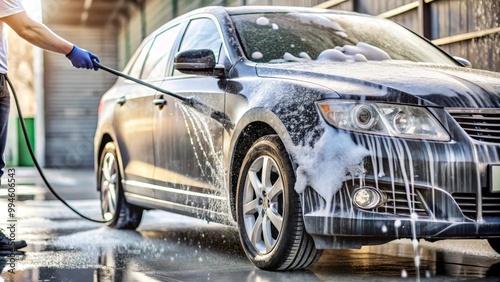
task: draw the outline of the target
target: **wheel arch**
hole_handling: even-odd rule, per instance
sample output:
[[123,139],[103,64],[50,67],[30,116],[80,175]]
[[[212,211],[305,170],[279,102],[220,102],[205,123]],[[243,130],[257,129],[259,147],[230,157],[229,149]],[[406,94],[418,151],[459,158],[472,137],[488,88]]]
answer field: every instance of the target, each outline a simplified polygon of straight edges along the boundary
[[271,111],[267,109],[253,109],[241,118],[233,134],[233,138],[230,145],[230,162],[228,174],[229,193],[230,207],[233,220],[236,220],[236,191],[238,183],[238,179],[242,163],[250,147],[260,138],[267,135],[277,135],[285,145],[285,147],[292,142],[289,134],[284,125],[276,115]]

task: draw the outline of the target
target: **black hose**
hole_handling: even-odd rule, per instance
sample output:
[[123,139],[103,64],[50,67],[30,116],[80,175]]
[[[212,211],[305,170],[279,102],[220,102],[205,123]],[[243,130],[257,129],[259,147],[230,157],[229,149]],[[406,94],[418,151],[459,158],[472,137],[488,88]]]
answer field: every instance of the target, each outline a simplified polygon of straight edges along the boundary
[[92,219],[84,215],[79,212],[58,195],[52,187],[46,178],[41,167],[38,162],[36,158],[31,144],[29,140],[27,131],[26,127],[16,92],[10,80],[6,74],[6,79],[8,83],[9,87],[12,92],[15,102],[19,117],[19,119],[28,150],[36,168],[38,171],[43,181],[51,193],[60,201],[71,210],[78,215],[83,218],[90,221],[98,223],[106,223],[110,221]]

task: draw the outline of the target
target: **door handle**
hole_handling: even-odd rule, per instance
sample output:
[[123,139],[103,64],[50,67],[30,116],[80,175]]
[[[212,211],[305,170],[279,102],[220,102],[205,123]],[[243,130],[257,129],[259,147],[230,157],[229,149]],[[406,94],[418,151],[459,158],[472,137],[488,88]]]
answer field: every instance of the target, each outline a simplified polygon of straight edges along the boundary
[[167,101],[165,99],[161,98],[159,99],[154,99],[153,102],[154,105],[162,107],[163,106],[167,104]]
[[124,103],[125,105],[126,100],[125,96],[120,97],[117,101],[117,105],[118,104],[122,106]]

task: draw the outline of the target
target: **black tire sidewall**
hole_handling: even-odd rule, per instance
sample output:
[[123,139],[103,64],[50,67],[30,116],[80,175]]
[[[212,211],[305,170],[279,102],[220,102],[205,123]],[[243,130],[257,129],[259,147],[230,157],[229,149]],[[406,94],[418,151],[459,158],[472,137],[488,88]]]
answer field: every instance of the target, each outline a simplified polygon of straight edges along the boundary
[[116,162],[115,164],[116,166],[115,168],[117,172],[117,198],[115,210],[115,213],[110,221],[106,223],[108,226],[113,227],[117,225],[119,219],[120,211],[123,205],[124,199],[123,193],[121,185],[121,176],[120,169],[115,146],[113,142],[108,142],[105,146],[101,154],[99,165],[98,177],[99,181],[98,185],[99,185],[100,196],[101,204],[101,213],[104,218],[104,212],[102,209],[103,191],[101,186],[102,180],[102,167],[104,159],[107,153],[111,153],[114,157]]
[[[255,265],[260,268],[274,270],[279,268],[287,259],[290,244],[293,244],[293,238],[291,238],[290,222],[297,216],[292,207],[293,199],[298,196],[294,190],[295,178],[289,157],[288,155],[283,156],[280,146],[284,148],[281,142],[277,136],[268,136],[258,139],[247,153],[242,164],[242,168],[239,175],[237,190],[237,221],[241,243],[246,254]],[[283,223],[277,243],[269,253],[265,254],[259,254],[250,241],[246,233],[244,221],[244,216],[241,211],[243,198],[243,191],[248,171],[253,162],[261,156],[269,156],[275,161],[280,171],[283,182],[283,198],[284,206]]]

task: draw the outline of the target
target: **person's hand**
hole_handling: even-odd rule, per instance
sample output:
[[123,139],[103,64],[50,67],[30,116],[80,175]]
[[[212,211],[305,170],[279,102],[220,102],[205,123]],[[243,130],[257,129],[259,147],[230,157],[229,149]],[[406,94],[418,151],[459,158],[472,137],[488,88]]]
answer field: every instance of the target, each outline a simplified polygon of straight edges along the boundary
[[71,62],[75,68],[79,68],[94,69],[96,72],[99,68],[95,65],[94,66],[93,60],[98,60],[96,61],[100,62],[98,56],[84,49],[82,49],[74,45],[73,50],[68,54],[66,56]]

